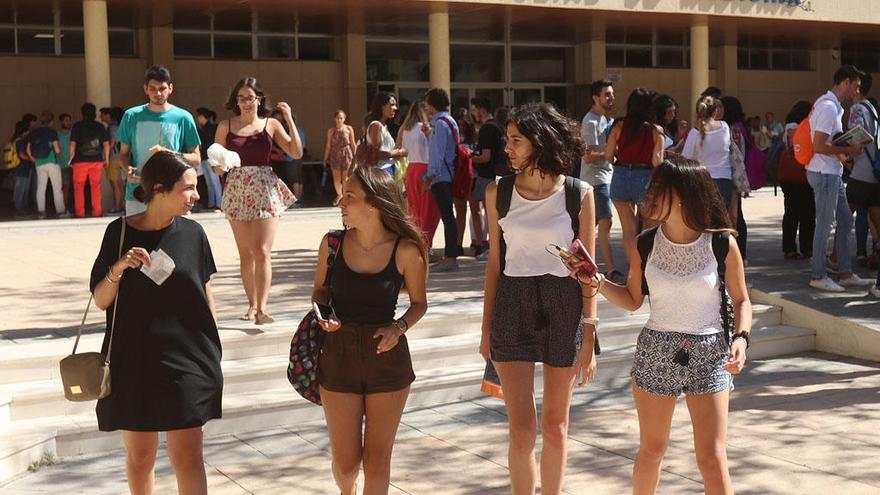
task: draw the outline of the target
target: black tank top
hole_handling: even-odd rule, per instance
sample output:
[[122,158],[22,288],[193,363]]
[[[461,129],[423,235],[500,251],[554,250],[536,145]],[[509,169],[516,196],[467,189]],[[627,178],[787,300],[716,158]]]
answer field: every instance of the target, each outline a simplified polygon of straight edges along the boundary
[[391,322],[394,318],[398,297],[403,281],[403,276],[399,273],[396,263],[396,252],[401,239],[398,237],[387,265],[380,273],[366,274],[355,272],[348,267],[343,254],[345,240],[343,235],[333,267],[331,283],[331,299],[335,313],[343,323],[383,324]]

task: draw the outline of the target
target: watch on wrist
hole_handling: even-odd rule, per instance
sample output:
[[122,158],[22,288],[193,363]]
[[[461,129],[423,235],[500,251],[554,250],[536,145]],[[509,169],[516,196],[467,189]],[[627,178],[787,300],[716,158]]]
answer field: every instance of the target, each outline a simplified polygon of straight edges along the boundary
[[592,317],[582,316],[582,321],[584,324],[588,324],[593,325],[595,329],[598,329],[599,319],[600,318]]
[[401,332],[402,333],[406,333],[407,329],[408,331],[409,326],[407,322],[404,318],[400,318],[396,320],[395,320],[394,324]]
[[740,338],[744,340],[745,340],[747,350],[750,346],[750,332],[746,331],[742,331],[735,333],[731,341],[732,344],[736,339]]

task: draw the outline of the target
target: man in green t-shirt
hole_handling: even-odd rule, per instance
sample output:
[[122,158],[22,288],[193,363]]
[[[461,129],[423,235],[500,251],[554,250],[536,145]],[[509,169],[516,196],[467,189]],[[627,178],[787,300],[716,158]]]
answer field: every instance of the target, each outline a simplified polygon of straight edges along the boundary
[[119,157],[124,166],[128,167],[129,177],[126,189],[126,215],[131,215],[145,211],[146,205],[135,200],[132,193],[140,182],[139,174],[145,163],[156,150],[163,149],[183,153],[185,158],[196,169],[200,164],[200,141],[195,121],[190,113],[169,103],[168,99],[173,91],[170,72],[165,67],[154,65],[148,69],[145,75],[144,90],[149,99],[149,103],[131,108],[126,111],[119,125],[116,138],[120,144]]

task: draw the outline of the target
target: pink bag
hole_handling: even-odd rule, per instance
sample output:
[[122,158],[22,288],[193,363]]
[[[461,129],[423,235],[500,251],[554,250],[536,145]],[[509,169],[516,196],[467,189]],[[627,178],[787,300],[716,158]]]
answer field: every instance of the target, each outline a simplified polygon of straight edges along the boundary
[[754,143],[751,136],[751,133],[738,123],[736,125],[741,135],[745,139],[746,147],[744,160],[747,175],[751,190],[757,190],[765,185],[767,177],[767,157]]

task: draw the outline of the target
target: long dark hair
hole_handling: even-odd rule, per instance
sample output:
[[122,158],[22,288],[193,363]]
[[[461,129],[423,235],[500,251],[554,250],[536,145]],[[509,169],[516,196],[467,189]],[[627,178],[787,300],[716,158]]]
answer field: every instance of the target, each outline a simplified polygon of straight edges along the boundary
[[[681,157],[676,157],[665,160],[653,170],[647,195],[649,209],[660,208],[665,214],[659,221],[665,221],[670,213],[673,199],[669,191],[675,191],[680,198],[683,220],[688,227],[699,232],[713,232],[728,231],[735,234],[735,230],[731,228],[728,214],[718,190],[707,169],[698,162]],[[658,204],[662,200],[666,205]]]
[[786,116],[785,121],[786,124],[791,123],[799,123],[806,119],[812,109],[812,105],[809,101],[801,100],[794,104]]
[[666,134],[674,140],[677,140],[677,134],[678,126],[677,119],[673,118],[672,122],[667,123],[665,120],[667,110],[672,107],[678,108],[679,106],[676,100],[669,95],[665,94],[660,94],[655,97],[652,105],[654,117],[654,123],[663,128]]
[[[133,192],[135,199],[146,204],[150,203],[157,192],[167,192],[173,189],[175,184],[179,181],[186,171],[192,169],[191,165],[186,161],[180,153],[165,151],[154,153],[143,167],[141,174],[141,183]],[[155,185],[160,185],[160,191],[156,190]]]
[[395,94],[390,92],[380,91],[379,90],[373,98],[369,112],[365,121],[365,126],[368,127],[374,121],[378,121],[385,124],[383,113],[383,107],[390,102],[392,98],[397,99]]
[[651,106],[652,108],[653,93],[645,88],[636,88],[630,94],[627,101],[626,115],[623,120],[623,126],[622,131],[627,133],[628,135],[636,133],[646,125],[652,123]]
[[524,137],[529,140],[533,148],[532,155],[528,159],[540,170],[551,175],[563,175],[570,172],[574,163],[580,160],[584,152],[584,143],[579,133],[577,123],[558,112],[552,104],[544,103],[532,103],[518,107],[512,111],[508,124],[513,124]]
[[429,257],[427,245],[420,231],[413,222],[406,207],[407,203],[402,192],[393,179],[388,173],[375,167],[358,166],[351,175],[349,179],[356,179],[361,185],[366,195],[366,201],[380,212],[381,219],[384,227],[401,237],[412,242],[417,245],[427,269]]
[[735,123],[739,122],[745,125],[745,114],[741,103],[738,98],[731,96],[725,96],[720,99],[724,107],[724,120],[729,126],[733,126]]
[[248,76],[241,79],[233,88],[225,105],[226,109],[231,111],[237,115],[240,115],[241,111],[238,105],[237,97],[241,88],[246,87],[254,91],[259,100],[259,105],[257,111],[258,117],[264,118],[270,115],[271,109],[266,95],[258,83],[256,78]]

